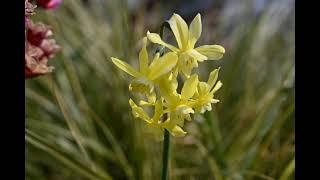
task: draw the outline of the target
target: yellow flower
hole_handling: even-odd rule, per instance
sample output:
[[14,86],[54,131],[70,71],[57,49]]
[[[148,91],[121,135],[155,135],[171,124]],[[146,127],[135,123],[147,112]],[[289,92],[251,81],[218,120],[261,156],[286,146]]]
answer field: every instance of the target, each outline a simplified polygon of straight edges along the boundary
[[219,102],[219,100],[215,99],[214,98],[214,93],[221,88],[222,84],[219,80],[216,84],[216,82],[218,77],[218,73],[220,69],[220,68],[214,70],[210,73],[209,78],[207,82],[199,82],[197,87],[197,91],[193,97],[194,100],[195,98],[195,101],[191,103],[195,110],[198,113],[203,113],[206,111],[211,111],[212,109],[211,104]]
[[[143,46],[139,53],[139,71],[128,64],[116,58],[111,58],[113,63],[119,68],[134,77],[129,86],[129,90],[144,95],[140,100],[139,105],[130,99],[129,102],[134,117],[143,120],[146,127],[144,128],[145,132],[159,140],[163,139],[164,130],[169,131],[171,135],[180,137],[184,136],[188,133],[183,129],[185,121],[192,121],[192,114],[201,113],[212,110],[211,104],[220,101],[214,98],[214,93],[223,85],[219,80],[217,83],[219,68],[211,72],[207,82],[200,82],[196,73],[192,74],[191,72],[193,68],[198,67],[198,63],[208,59],[217,60],[221,58],[225,52],[224,48],[218,45],[206,45],[195,48],[195,45],[201,34],[201,18],[199,14],[194,18],[189,27],[183,19],[175,13],[168,22],[177,42],[178,47],[165,43],[158,34],[147,32],[147,37],[143,38]],[[160,57],[160,53],[155,54],[152,61],[149,60],[149,55],[147,49],[147,40],[164,46],[171,50]],[[178,81],[179,74],[185,76]],[[148,115],[153,111],[153,116]],[[178,84],[183,82],[183,85]]]
[[182,94],[178,94],[176,90],[177,86],[170,86],[170,81],[162,81],[159,83],[160,87],[161,94],[162,94],[165,100],[164,106],[167,108],[164,112],[167,112],[169,115],[169,119],[164,123],[164,127],[170,132],[174,132],[174,128],[178,128],[176,126],[180,127],[179,132],[178,130],[180,136],[182,136],[186,134],[181,127],[183,127],[185,119],[191,121],[190,113],[191,114],[195,113],[194,112],[194,111],[190,105],[192,101],[190,98],[193,97],[197,89],[198,81],[198,76],[195,74],[190,77],[190,78],[186,80],[182,88],[181,93]]
[[169,44],[164,42],[158,34],[154,33],[147,32],[147,36],[150,41],[154,43],[162,45],[166,47],[172,51],[178,54],[179,58],[177,66],[179,70],[185,75],[189,77],[193,68],[198,66],[198,61],[201,62],[205,60],[217,60],[221,58],[225,52],[225,50],[222,46],[218,45],[205,45],[195,48],[195,45],[201,34],[202,30],[201,15],[198,13],[191,23],[189,28],[183,19],[177,14],[173,14],[173,15],[168,21],[168,22],[178,44],[178,48]]
[[135,118],[139,118],[146,122],[146,124],[147,128],[145,128],[145,132],[151,135],[156,139],[158,140],[162,140],[163,138],[163,132],[165,128],[174,136],[184,136],[186,133],[179,126],[175,125],[168,126],[168,123],[166,123],[170,121],[169,117],[166,121],[161,121],[161,119],[164,113],[163,108],[163,99],[159,100],[158,99],[154,105],[154,114],[152,118],[151,119],[147,113],[146,113],[142,107],[140,107],[133,102],[130,98],[129,102],[130,106],[131,106],[133,115]]
[[139,54],[139,64],[140,66],[139,71],[135,70],[132,66],[117,58],[111,57],[113,63],[119,68],[135,78],[132,81],[129,86],[129,90],[131,91],[149,95],[151,99],[155,100],[154,87],[154,82],[155,80],[171,71],[175,66],[177,62],[178,58],[176,54],[171,52],[166,54],[160,58],[158,53],[156,54],[152,62],[149,65],[149,59],[147,49],[147,38],[143,38],[143,46]]

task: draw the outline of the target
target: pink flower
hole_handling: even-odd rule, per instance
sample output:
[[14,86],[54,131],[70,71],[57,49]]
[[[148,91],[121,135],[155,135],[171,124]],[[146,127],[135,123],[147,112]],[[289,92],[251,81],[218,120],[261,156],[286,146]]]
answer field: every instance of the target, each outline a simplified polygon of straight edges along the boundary
[[30,78],[50,73],[53,69],[53,67],[48,65],[47,63],[50,58],[53,58],[56,53],[60,48],[56,43],[56,42],[52,37],[53,34],[49,26],[45,25],[41,23],[36,23],[34,24],[31,20],[27,25],[26,39],[25,46],[25,78]]
[[[25,79],[26,79],[42,75],[47,74],[52,72],[54,68],[48,65],[48,61],[53,58],[56,53],[60,48],[56,43],[56,42],[52,37],[53,33],[50,27],[42,23],[34,23],[29,17],[34,14],[36,6],[30,3],[29,0],[25,0]],[[42,7],[47,8],[53,8],[60,4],[63,0],[43,1],[37,1]]]
[[62,2],[62,0],[37,0],[37,4],[43,8],[46,9],[53,9],[58,7]]
[[45,56],[44,55],[43,51],[38,47],[34,46],[30,44],[26,44],[25,53],[25,78],[30,78],[46,74],[51,73],[54,68],[52,66],[48,66],[47,61],[48,63],[48,58]]

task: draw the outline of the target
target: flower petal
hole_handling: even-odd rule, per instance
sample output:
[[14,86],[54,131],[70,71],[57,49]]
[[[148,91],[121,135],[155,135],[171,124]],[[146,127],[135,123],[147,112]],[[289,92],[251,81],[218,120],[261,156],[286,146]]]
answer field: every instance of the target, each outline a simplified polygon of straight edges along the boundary
[[218,45],[205,45],[195,48],[198,52],[208,57],[209,60],[218,60],[222,58],[225,52],[225,50],[222,46]]
[[137,77],[139,78],[134,78],[129,85],[129,89],[130,91],[143,94],[148,95],[154,91],[154,86],[153,82],[149,80],[144,77]]
[[190,78],[186,80],[182,89],[181,94],[181,98],[183,99],[187,99],[191,98],[194,94],[197,88],[198,82],[199,82],[198,77],[198,75],[194,74],[193,74]]
[[163,107],[162,100],[157,100],[155,104],[155,107],[154,114],[153,118],[152,118],[154,122],[158,122],[159,121],[161,116],[162,116],[163,112]]
[[150,33],[148,30],[147,35],[147,37],[150,41],[154,43],[159,44],[166,47],[174,52],[178,52],[180,50],[175,47],[171,45],[164,42],[159,35],[155,33]]
[[148,60],[149,62],[147,48],[146,49],[147,44],[147,39],[145,36],[143,39],[143,46],[140,52],[139,53],[139,57],[140,71],[144,74],[146,74],[148,69]]
[[208,59],[207,57],[196,50],[194,49],[190,49],[192,50],[189,50],[188,49],[187,54],[195,60],[198,61],[202,62],[203,61]]
[[221,101],[217,99],[211,99],[212,100],[209,102],[213,103],[217,103]]
[[191,23],[190,25],[189,32],[189,48],[194,48],[195,43],[196,43],[199,38],[201,34],[202,30],[201,15],[198,13]]
[[159,58],[154,60],[150,66],[149,69],[150,70],[148,76],[148,77],[150,80],[154,80],[163,75],[171,71],[175,66],[178,60],[178,56],[174,53],[172,52],[170,52],[166,54]]
[[208,81],[208,86],[209,84],[210,89],[212,89],[217,80],[219,71],[220,70],[220,66],[219,68],[214,70],[210,73]]
[[140,100],[139,105],[142,106],[152,106],[155,104],[153,103],[142,100]]
[[130,75],[134,77],[138,77],[141,76],[141,73],[140,73],[133,68],[132,66],[127,63],[116,58],[111,57],[112,61],[116,66]]
[[189,35],[188,26],[184,20],[179,15],[174,13],[172,17],[168,20],[168,22],[173,33],[175,37],[177,42],[180,49],[185,49],[188,45],[188,41]]
[[212,93],[214,93],[222,87],[222,82],[220,81],[218,81],[215,86],[211,92]]
[[179,100],[178,93],[177,94],[176,90],[178,86],[178,83],[176,78],[174,78],[171,80],[169,80],[165,77],[161,78],[160,77],[158,83],[160,91],[162,96],[165,100],[167,103],[172,104]]
[[145,121],[149,123],[151,123],[150,117],[148,115],[143,109],[135,104],[131,98],[129,101],[129,103],[132,109],[132,112],[135,118],[140,118]]
[[198,92],[200,95],[207,94],[210,90],[209,85],[205,82],[199,82],[198,85]]
[[188,133],[186,132],[182,129],[182,128],[177,125],[176,125],[172,128],[168,129],[168,130],[173,136],[178,137],[182,137],[186,135]]

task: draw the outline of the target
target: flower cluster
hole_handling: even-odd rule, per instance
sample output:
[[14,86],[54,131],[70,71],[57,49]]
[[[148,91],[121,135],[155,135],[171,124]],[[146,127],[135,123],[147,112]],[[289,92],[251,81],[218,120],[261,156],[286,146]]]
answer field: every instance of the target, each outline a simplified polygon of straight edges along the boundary
[[[139,54],[139,70],[137,70],[130,65],[116,58],[112,58],[113,63],[119,68],[134,77],[129,86],[130,92],[141,94],[142,99],[140,100],[139,105],[131,99],[129,101],[134,117],[139,118],[146,122],[147,130],[158,139],[163,139],[163,133],[164,129],[168,130],[173,136],[185,136],[186,132],[183,128],[185,120],[192,121],[191,114],[199,113],[203,113],[212,109],[211,104],[219,102],[214,96],[215,93],[222,85],[221,81],[217,81],[219,68],[211,72],[207,81],[200,81],[197,74],[192,72],[194,68],[198,67],[198,63],[207,60],[217,60],[221,58],[225,52],[224,48],[219,45],[204,45],[195,48],[195,45],[201,34],[202,28],[200,13],[194,18],[189,27],[183,19],[177,14],[173,14],[173,16],[167,21],[175,37],[178,47],[176,47],[163,41],[159,34],[147,32],[147,36],[143,38],[143,46]],[[150,42],[164,46],[167,50],[162,56],[158,51],[151,59],[147,47]]]
[[48,66],[47,62],[50,58],[54,57],[54,56],[59,49],[59,47],[56,42],[52,37],[53,33],[49,26],[42,23],[35,23],[30,20],[30,16],[34,14],[34,10],[36,6],[32,4],[27,0],[25,0],[25,27],[26,25],[25,34],[25,78],[29,78],[34,77],[52,72],[53,68],[52,66]]

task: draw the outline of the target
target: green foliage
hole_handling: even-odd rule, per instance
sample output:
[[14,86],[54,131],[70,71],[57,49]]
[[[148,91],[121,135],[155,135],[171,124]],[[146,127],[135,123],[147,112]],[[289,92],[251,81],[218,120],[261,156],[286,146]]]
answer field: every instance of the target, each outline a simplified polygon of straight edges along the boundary
[[[127,87],[129,78],[126,74],[118,71],[109,58],[116,55],[137,67],[138,42],[149,28],[155,33],[163,21],[161,3],[148,13],[143,6],[136,15],[134,21],[129,20],[133,12],[129,11],[124,1],[94,1],[88,6],[77,0],[68,0],[56,11],[37,12],[40,19],[53,27],[55,38],[63,50],[49,63],[56,67],[53,74],[26,81],[26,179],[135,179],[139,180],[160,179],[162,144],[143,135],[143,123],[133,118],[128,102],[129,94]],[[295,110],[294,85],[295,71],[294,54],[294,6],[285,0],[267,5],[260,16],[254,16],[252,6],[238,7],[237,15],[230,13],[229,5],[214,13],[202,13],[203,21],[203,36],[198,44],[213,42],[224,46],[227,52],[221,61],[207,61],[199,69],[200,79],[206,79],[208,73],[215,68],[221,67],[219,78],[224,84],[216,95],[221,102],[214,106],[213,111],[194,117],[195,122],[186,124],[187,136],[183,138],[174,138],[171,142],[169,173],[170,179],[225,179],[229,180],[252,179],[291,179],[294,171],[295,153],[294,114]],[[247,3],[252,1],[241,0]]]

